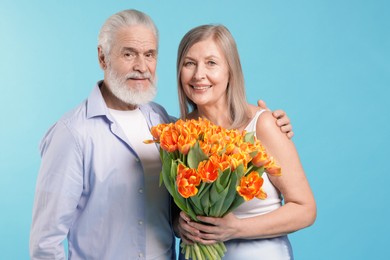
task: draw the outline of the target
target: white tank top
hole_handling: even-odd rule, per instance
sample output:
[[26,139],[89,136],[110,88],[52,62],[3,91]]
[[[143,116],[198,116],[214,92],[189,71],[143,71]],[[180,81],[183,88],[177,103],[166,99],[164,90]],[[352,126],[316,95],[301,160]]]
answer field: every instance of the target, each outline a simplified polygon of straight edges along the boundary
[[[280,207],[282,199],[280,193],[274,186],[270,181],[266,173],[263,173],[262,177],[264,178],[263,189],[267,194],[267,199],[263,200],[257,198],[253,198],[252,200],[245,202],[241,205],[235,210],[233,212],[237,217],[242,218],[246,218],[267,213],[276,209]],[[257,120],[261,120],[260,115],[266,110],[258,110],[255,115],[251,121],[246,127],[245,130],[248,132],[254,132],[256,136],[256,130]]]

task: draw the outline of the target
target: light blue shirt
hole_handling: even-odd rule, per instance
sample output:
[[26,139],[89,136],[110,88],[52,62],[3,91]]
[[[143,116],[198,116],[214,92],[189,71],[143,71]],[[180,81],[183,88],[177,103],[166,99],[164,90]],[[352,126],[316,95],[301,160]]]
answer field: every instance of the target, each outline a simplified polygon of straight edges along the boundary
[[[169,194],[163,186],[159,186],[159,171],[152,176],[145,176],[142,163],[121,129],[110,114],[99,89],[100,81],[87,100],[70,112],[65,115],[53,126],[48,130],[40,145],[42,160],[37,182],[30,239],[30,254],[32,259],[65,259],[63,242],[67,237],[69,259],[97,259],[101,260],[142,259],[175,259],[175,239],[171,228],[170,201]],[[154,102],[140,107],[149,126],[168,122],[172,120],[161,106]],[[153,229],[154,241],[158,241],[158,245],[148,245],[146,236],[147,214],[151,214],[158,225]],[[146,255],[146,246],[159,246],[156,255]],[[149,184],[148,189],[153,191],[153,200],[147,200],[145,183]]]

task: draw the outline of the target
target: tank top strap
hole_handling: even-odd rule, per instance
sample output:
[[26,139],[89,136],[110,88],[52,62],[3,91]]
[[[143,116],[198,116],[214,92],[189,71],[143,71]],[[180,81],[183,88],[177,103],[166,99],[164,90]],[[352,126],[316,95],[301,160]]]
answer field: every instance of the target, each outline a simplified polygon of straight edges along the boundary
[[266,111],[267,110],[261,109],[256,112],[254,116],[245,128],[246,131],[249,132],[255,132],[256,135],[256,129],[257,121],[259,117],[262,113]]

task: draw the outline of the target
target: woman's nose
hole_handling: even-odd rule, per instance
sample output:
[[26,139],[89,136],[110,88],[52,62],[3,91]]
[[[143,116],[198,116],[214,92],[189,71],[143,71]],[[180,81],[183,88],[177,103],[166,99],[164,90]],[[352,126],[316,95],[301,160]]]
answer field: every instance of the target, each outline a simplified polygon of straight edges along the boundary
[[193,79],[196,80],[200,80],[204,79],[206,74],[203,66],[199,65],[195,68],[197,69],[194,71]]

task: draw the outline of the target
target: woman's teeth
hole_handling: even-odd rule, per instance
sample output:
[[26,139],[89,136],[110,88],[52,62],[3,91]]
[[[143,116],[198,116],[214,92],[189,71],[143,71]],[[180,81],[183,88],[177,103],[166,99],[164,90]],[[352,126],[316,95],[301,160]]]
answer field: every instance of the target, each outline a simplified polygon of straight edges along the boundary
[[202,90],[210,88],[212,86],[193,86],[194,89],[198,90]]

